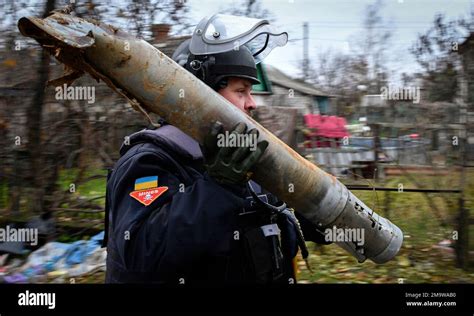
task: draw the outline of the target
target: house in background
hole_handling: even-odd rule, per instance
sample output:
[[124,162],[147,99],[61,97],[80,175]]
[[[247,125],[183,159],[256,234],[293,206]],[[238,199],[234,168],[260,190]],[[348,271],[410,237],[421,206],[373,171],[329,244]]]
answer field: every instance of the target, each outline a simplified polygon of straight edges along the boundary
[[462,58],[462,63],[461,84],[461,88],[460,90],[462,99],[468,107],[468,112],[474,112],[474,33],[471,33],[464,41],[463,43],[459,45],[459,52]]
[[462,62],[460,81],[460,95],[462,108],[460,120],[460,123],[467,124],[467,149],[467,159],[471,161],[474,160],[474,132],[473,134],[474,126],[474,32],[472,32],[464,41],[463,43],[459,45],[459,53],[461,54]]
[[330,104],[330,98],[334,97],[317,89],[312,84],[298,79],[294,79],[284,73],[271,65],[260,63],[257,67],[261,84],[253,86],[253,91],[254,97],[258,106],[273,106],[294,107],[298,108],[300,114],[320,114],[327,115],[334,114]]

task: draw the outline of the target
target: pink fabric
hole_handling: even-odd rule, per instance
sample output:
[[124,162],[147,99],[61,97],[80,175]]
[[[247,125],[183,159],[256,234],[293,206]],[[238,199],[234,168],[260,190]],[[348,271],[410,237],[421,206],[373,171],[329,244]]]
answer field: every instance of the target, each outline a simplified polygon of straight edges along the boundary
[[317,114],[308,114],[304,116],[305,123],[307,127],[314,130],[311,136],[316,137],[338,138],[342,138],[349,135],[345,126],[346,122],[345,118],[334,116],[324,116]]

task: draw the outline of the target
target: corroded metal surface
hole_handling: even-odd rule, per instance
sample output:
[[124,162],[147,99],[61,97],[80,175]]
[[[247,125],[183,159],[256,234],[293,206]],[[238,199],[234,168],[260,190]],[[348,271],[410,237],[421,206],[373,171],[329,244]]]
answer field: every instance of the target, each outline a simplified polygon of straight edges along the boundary
[[136,110],[154,112],[182,130],[199,142],[203,140],[212,122],[219,120],[227,130],[231,128],[239,121],[246,122],[248,126],[257,128],[260,132],[260,140],[266,139],[269,143],[269,147],[259,163],[254,174],[254,179],[323,230],[334,225],[341,228],[358,228],[365,231],[365,245],[359,246],[352,242],[337,243],[361,261],[368,258],[378,263],[383,263],[393,258],[400,249],[403,237],[401,230],[390,222],[375,213],[357,198],[339,181],[299,155],[279,139],[154,47],[142,40],[134,38],[115,28],[96,21],[82,19],[61,13],[55,13],[45,19],[31,18],[22,18],[19,22],[19,28],[23,35],[34,38],[60,61],[67,65],[76,75],[86,72],[95,78],[102,80],[118,93],[129,99]]

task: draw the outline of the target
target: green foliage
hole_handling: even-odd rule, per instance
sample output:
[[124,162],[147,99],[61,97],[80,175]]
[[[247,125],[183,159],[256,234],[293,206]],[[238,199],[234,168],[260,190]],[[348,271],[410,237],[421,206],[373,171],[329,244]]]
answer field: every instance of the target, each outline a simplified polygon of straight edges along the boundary
[[[78,169],[63,169],[60,173],[59,178],[58,185],[61,191],[68,191],[73,183],[75,187],[75,192],[70,192],[78,197],[81,196],[87,198],[93,198],[103,196],[105,196],[106,179],[107,171],[103,169],[91,169],[86,171],[83,178],[87,179],[93,176],[99,175],[103,176],[102,178],[94,179],[84,182],[78,185],[74,184],[76,178],[79,171]],[[105,207],[105,198],[94,200],[94,203],[98,204]]]

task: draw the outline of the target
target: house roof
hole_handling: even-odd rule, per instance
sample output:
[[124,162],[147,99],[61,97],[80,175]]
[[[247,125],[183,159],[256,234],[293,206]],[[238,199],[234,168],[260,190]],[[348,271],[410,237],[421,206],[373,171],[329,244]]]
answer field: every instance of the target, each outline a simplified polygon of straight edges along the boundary
[[271,65],[265,64],[264,66],[268,77],[272,84],[280,85],[286,88],[292,89],[301,93],[314,96],[319,96],[334,97],[331,95],[323,92],[315,88],[312,84],[296,79],[290,77],[281,71]]

